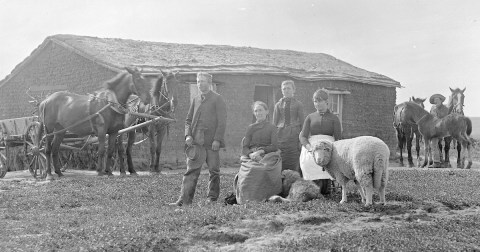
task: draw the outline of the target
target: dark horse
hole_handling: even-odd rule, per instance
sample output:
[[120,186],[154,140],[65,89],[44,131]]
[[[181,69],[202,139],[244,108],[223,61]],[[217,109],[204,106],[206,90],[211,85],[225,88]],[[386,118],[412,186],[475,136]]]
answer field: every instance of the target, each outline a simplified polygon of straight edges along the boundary
[[441,138],[449,136],[457,140],[462,146],[464,152],[468,152],[466,157],[464,153],[461,156],[458,168],[463,168],[465,164],[465,158],[468,157],[468,163],[466,167],[468,170],[472,164],[471,153],[472,141],[469,136],[472,130],[472,123],[469,118],[459,114],[452,113],[441,119],[435,117],[428,112],[423,108],[417,104],[412,102],[404,102],[404,103],[397,105],[403,107],[403,112],[407,121],[418,125],[418,131],[422,134],[424,141],[425,160],[422,167],[425,167],[428,163],[428,159],[432,159],[432,150],[431,146],[437,147],[439,138]]
[[[462,90],[458,88],[455,89],[449,88],[451,92],[447,105],[449,109],[449,114],[453,113],[457,114],[464,115],[463,109],[464,105],[464,100],[465,96],[464,94],[466,87]],[[449,157],[450,144],[453,140],[452,137],[445,137],[444,140],[445,145],[443,149],[445,156],[444,160],[442,160],[442,143],[440,138],[438,144],[440,152],[441,159],[440,161],[445,163],[446,167],[451,167]],[[456,142],[457,156],[457,167],[460,166],[460,159],[462,147],[460,142]]]
[[[174,119],[175,108],[177,104],[176,89],[179,82],[177,78],[177,74],[172,72],[162,72],[159,76],[156,87],[157,87],[151,94],[151,104],[146,104],[140,101],[131,104],[130,109],[136,110],[142,113],[147,113],[155,116],[159,116]],[[148,137],[150,144],[150,171],[157,173],[161,172],[159,162],[162,149],[162,144],[164,137],[168,134],[169,122],[162,121],[150,124],[140,130],[144,133],[148,133]],[[132,160],[132,147],[135,141],[135,131],[131,131],[127,133],[128,138],[126,151],[128,171],[132,174],[136,174]],[[127,115],[125,124],[128,126],[142,122],[143,118],[139,118],[133,115]],[[120,167],[123,165],[121,162]]]
[[[123,71],[110,80],[105,82],[102,90],[96,92],[95,96],[91,95],[80,95],[64,91],[54,93],[41,102],[39,106],[39,118],[41,125],[39,129],[37,142],[40,142],[44,130],[46,135],[46,143],[45,151],[47,159],[47,166],[46,173],[49,180],[53,179],[51,172],[51,168],[52,158],[54,168],[59,177],[63,175],[60,169],[59,156],[59,148],[68,129],[68,131],[81,137],[95,134],[98,138],[98,154],[97,173],[100,175],[106,174],[111,175],[111,169],[112,159],[117,133],[120,129],[124,128],[125,116],[125,105],[130,95],[134,94],[138,95],[143,102],[148,103],[150,100],[150,93],[152,88],[152,82],[144,78],[137,69],[126,68],[127,71]],[[108,147],[106,165],[104,161],[105,157],[105,141],[108,133]]]
[[[408,158],[408,163],[410,168],[414,166],[412,154],[411,150],[413,137],[415,137],[416,141],[417,167],[420,167],[420,154],[419,156],[420,148],[420,143],[421,135],[418,130],[418,126],[414,123],[407,121],[407,116],[404,112],[404,106],[398,105],[394,107],[394,120],[393,124],[397,134],[398,145],[400,152],[400,165],[404,167],[403,158],[403,149],[406,143],[406,147]],[[424,108],[424,101],[427,99],[417,98],[413,96],[408,100],[417,104]]]

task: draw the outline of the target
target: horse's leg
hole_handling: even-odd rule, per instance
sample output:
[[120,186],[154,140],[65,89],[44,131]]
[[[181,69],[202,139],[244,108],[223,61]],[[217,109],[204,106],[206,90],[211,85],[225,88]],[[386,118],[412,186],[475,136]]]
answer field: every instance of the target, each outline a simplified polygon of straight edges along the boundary
[[443,161],[443,153],[442,138],[438,138],[438,143],[439,159],[440,163],[443,163],[444,159]]
[[[105,172],[109,175],[113,175],[112,172],[111,167],[114,161],[113,159],[113,155],[115,150],[117,139],[118,133],[110,133],[108,137],[108,144],[106,161]],[[122,160],[121,160],[123,163],[123,153],[122,156]]]
[[399,163],[400,161],[400,166],[404,166],[403,159],[403,150],[404,140],[403,135],[400,129],[397,128],[397,135],[398,147],[400,152],[400,156]]
[[451,144],[452,138],[453,137],[445,137],[444,139],[445,145],[444,150],[445,156],[444,161],[446,169],[447,168],[451,168],[451,166],[449,158],[449,152]]
[[126,175],[124,161],[125,150],[123,144],[123,134],[119,134],[116,140],[117,152],[117,157],[120,173],[120,175]]
[[461,156],[462,146],[461,141],[457,140],[456,143],[457,141],[457,168],[460,164],[461,166]]
[[[465,134],[460,134],[457,138],[457,143],[461,144],[461,147],[457,145],[457,149],[459,149],[464,152],[460,154],[459,155],[457,162],[457,167],[459,168],[463,168],[470,169],[471,165],[472,165],[471,152],[471,145],[472,145],[469,137],[464,133]],[[468,157],[468,163],[465,167],[465,161]]]
[[408,165],[409,167],[413,167],[414,166],[413,161],[411,149],[412,149],[413,133],[411,130],[405,134],[406,136],[407,153],[408,157],[407,156],[408,161]]
[[52,146],[52,154],[53,166],[55,170],[55,172],[59,177],[63,176],[63,175],[60,169],[61,167],[59,156],[60,146],[64,138],[65,132],[61,133],[56,133],[53,139]]
[[420,167],[421,166],[420,161],[420,140],[421,136],[419,132],[417,131],[415,134],[416,142],[416,146],[417,162],[417,167]]
[[97,125],[98,148],[98,152],[97,169],[97,174],[101,176],[101,175],[105,175],[104,163],[105,155],[105,147],[106,133],[105,128],[103,122],[102,125]]
[[[428,151],[428,161],[429,165],[433,165],[433,160],[432,145],[432,139],[429,140]],[[433,145],[435,146],[436,149],[437,147],[437,145]]]
[[[45,147],[46,161],[46,179],[49,180],[53,180],[53,177],[51,173],[52,161],[52,147],[53,135],[51,135],[46,137]],[[46,134],[48,134],[51,132],[45,131]]]
[[155,170],[158,170],[160,173],[161,171],[160,164],[159,164],[162,148],[162,144],[164,137],[166,133],[166,126],[162,127],[161,126],[157,132],[156,146],[155,161]]
[[432,158],[432,164],[428,167],[431,168],[441,168],[442,166],[440,160],[440,154],[439,149],[435,148],[435,147],[439,145],[439,143],[441,140],[441,138],[433,138],[429,141],[431,141],[430,150],[430,154]]
[[423,165],[421,167],[423,168],[427,166],[430,158],[429,151],[429,146],[430,140],[427,140],[425,137],[424,142],[424,156],[425,156]]
[[150,163],[149,168],[151,173],[158,173],[158,167],[155,167],[155,165],[156,145],[157,145],[155,136],[156,130],[156,125],[154,124],[150,124],[149,126],[149,130],[148,135],[149,133],[150,151]]
[[127,138],[128,138],[127,142],[126,153],[127,159],[127,163],[128,171],[129,171],[131,175],[136,175],[136,172],[133,165],[132,158],[132,147],[135,140],[135,131],[131,131],[127,133]]
[[466,153],[467,152],[468,163],[466,167],[464,168],[469,169],[470,169],[472,165],[473,161],[472,160],[471,151],[472,143],[467,135],[467,140],[468,140],[465,145],[463,149],[464,149]]

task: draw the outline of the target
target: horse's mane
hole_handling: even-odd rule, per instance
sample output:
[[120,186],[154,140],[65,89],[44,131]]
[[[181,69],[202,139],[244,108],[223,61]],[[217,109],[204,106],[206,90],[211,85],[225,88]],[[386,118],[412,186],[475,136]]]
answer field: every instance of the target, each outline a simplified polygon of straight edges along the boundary
[[104,88],[107,89],[111,90],[120,83],[121,83],[127,78],[131,76],[127,73],[129,72],[121,72],[111,79],[104,82],[103,85]]
[[408,101],[403,103],[407,106],[417,106],[423,109],[424,111],[424,108],[419,104],[415,102],[411,101]]
[[159,78],[157,79],[155,83],[152,87],[152,96],[156,98],[159,96],[160,96],[160,92],[162,91],[162,88],[165,76],[163,74],[159,74]]

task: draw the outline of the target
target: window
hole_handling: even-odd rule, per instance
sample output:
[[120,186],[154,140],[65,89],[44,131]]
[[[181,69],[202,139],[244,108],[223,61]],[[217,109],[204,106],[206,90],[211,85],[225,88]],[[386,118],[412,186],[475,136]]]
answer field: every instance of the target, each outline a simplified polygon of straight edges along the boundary
[[341,112],[341,98],[342,98],[340,94],[330,94],[329,97],[330,111],[336,115],[339,116]]
[[349,91],[341,90],[332,90],[326,89],[329,93],[329,108],[332,113],[338,116],[339,120],[340,120],[341,125],[343,121],[342,119],[343,113],[343,102],[344,96],[350,94],[350,92]]
[[[255,84],[255,89],[254,94],[253,101],[262,101],[266,103],[268,107],[270,112],[267,118],[271,123],[273,120],[273,111],[275,103],[274,96],[274,89],[272,86],[266,85],[257,84],[256,86]],[[253,116],[252,122],[255,122],[255,117]]]

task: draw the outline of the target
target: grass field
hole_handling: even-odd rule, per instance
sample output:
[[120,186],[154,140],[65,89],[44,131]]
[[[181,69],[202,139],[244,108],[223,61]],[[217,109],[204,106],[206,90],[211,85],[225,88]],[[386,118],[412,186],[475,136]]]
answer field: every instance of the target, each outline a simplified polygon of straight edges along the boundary
[[[249,203],[245,205],[225,205],[221,202],[211,205],[205,202],[208,175],[201,174],[194,204],[188,207],[172,208],[165,204],[176,199],[182,177],[181,173],[164,174],[159,176],[119,177],[99,177],[95,176],[69,177],[51,182],[37,182],[30,180],[0,180],[0,251],[319,251],[472,251],[480,249],[480,189],[480,172],[476,170],[438,169],[405,169],[393,168],[390,172],[390,180],[387,189],[387,205],[365,208],[360,202],[360,195],[356,192],[349,193],[349,203],[339,204],[341,194],[337,192],[325,199],[302,203]],[[221,174],[222,199],[231,190],[234,172]]]

